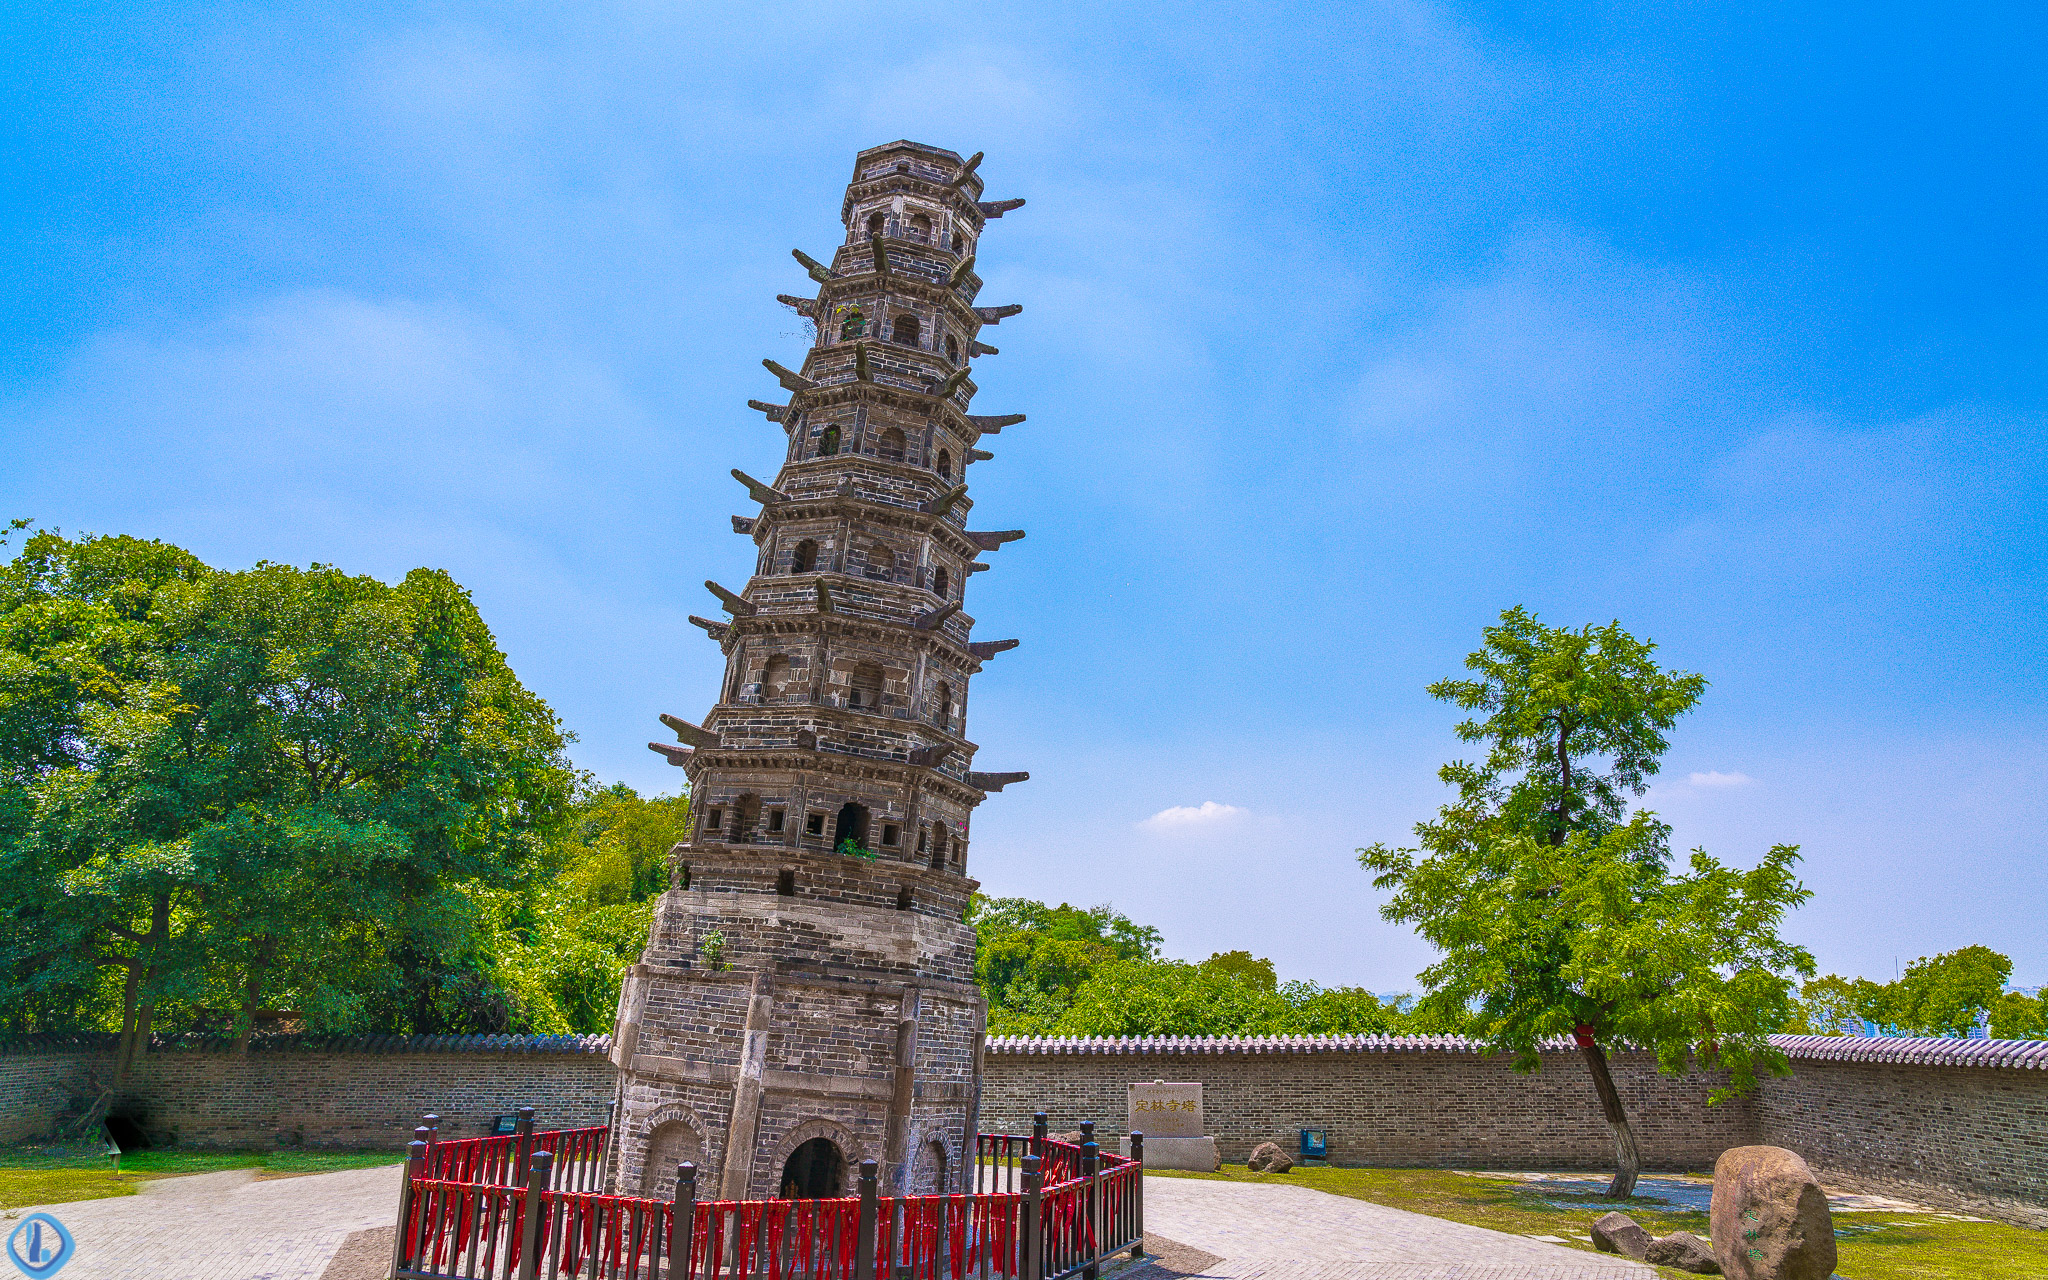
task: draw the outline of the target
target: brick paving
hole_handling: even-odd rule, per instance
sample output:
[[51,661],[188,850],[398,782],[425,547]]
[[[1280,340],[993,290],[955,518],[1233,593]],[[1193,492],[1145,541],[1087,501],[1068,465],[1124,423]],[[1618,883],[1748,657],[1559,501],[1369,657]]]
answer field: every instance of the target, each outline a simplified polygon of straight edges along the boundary
[[1154,1177],[1145,1179],[1146,1229],[1224,1261],[1189,1275],[1222,1280],[1622,1280],[1655,1277],[1655,1270],[1616,1256],[1581,1251],[1300,1187]]
[[[1147,1273],[1201,1280],[1627,1280],[1656,1274],[1635,1263],[1298,1187],[1228,1183],[1154,1177],[1145,1181],[1148,1230],[1186,1247],[1171,1259],[1183,1265],[1124,1274],[1138,1280]],[[64,1280],[319,1280],[345,1239],[355,1232],[386,1226],[395,1210],[399,1168],[391,1167],[257,1181],[249,1170],[153,1180],[137,1196],[44,1207],[70,1229],[80,1246]]]
[[77,1252],[61,1273],[65,1280],[317,1280],[344,1239],[355,1231],[388,1224],[395,1216],[400,1167],[396,1166],[262,1180],[246,1170],[150,1180],[133,1196],[12,1210],[14,1218],[39,1209],[61,1220],[77,1241]]

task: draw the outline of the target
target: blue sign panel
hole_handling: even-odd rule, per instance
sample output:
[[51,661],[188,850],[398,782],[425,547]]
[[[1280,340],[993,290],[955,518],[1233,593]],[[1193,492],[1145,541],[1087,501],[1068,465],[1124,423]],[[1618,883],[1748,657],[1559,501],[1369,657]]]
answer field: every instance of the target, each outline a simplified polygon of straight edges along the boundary
[[74,1241],[68,1231],[57,1219],[46,1213],[36,1212],[23,1219],[10,1234],[7,1241],[7,1255],[17,1269],[34,1280],[41,1280],[54,1275],[70,1260],[74,1252]]

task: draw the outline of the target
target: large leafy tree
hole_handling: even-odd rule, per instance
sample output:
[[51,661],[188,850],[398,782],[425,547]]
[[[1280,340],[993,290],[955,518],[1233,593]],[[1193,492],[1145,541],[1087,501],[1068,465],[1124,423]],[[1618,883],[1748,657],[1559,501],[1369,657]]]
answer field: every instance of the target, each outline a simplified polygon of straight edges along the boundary
[[1648,811],[1627,812],[1657,770],[1670,727],[1702,696],[1703,677],[1659,669],[1652,646],[1613,624],[1576,630],[1550,627],[1520,607],[1506,611],[1465,664],[1474,676],[1431,684],[1429,693],[1474,714],[1456,728],[1461,740],[1488,748],[1482,762],[1453,761],[1439,771],[1457,797],[1416,829],[1418,847],[1360,849],[1360,861],[1392,895],[1381,911],[1388,920],[1411,923],[1442,955],[1422,976],[1425,1004],[1440,1021],[1462,1020],[1490,1050],[1515,1054],[1517,1069],[1540,1070],[1539,1047],[1549,1038],[1570,1034],[1579,1048],[1617,1146],[1617,1171],[1608,1195],[1628,1196],[1640,1169],[1639,1150],[1609,1066],[1609,1050],[1625,1044],[1653,1049],[1663,1071],[1681,1072],[1691,1059],[1730,1076],[1717,1098],[1753,1088],[1756,1072],[1787,1069],[1767,1038],[1791,1011],[1792,975],[1813,972],[1809,955],[1777,937],[1782,916],[1809,896],[1792,875],[1797,849],[1778,845],[1751,871],[1732,870],[1696,849],[1682,867],[1672,866],[1667,827]]
[[[54,1026],[108,1004],[118,1010],[117,1082],[167,1004],[194,1016],[225,1008],[245,1038],[262,1006],[286,1003],[318,1026],[496,1030],[505,1001],[477,979],[475,894],[519,885],[562,819],[571,781],[555,716],[515,678],[465,593],[443,573],[417,569],[396,586],[320,566],[220,572],[161,542],[35,534],[0,574],[0,945],[15,1021]],[[111,969],[122,985],[110,1000],[97,976]]]
[[1912,962],[1898,979],[1888,983],[1829,975],[1806,982],[1790,1030],[1809,1034],[1862,1035],[1866,1021],[1893,1033],[1915,1036],[1966,1036],[1983,1019],[1995,1038],[2041,1038],[2048,1034],[2039,997],[2004,987],[2012,970],[2009,957],[1978,944]]

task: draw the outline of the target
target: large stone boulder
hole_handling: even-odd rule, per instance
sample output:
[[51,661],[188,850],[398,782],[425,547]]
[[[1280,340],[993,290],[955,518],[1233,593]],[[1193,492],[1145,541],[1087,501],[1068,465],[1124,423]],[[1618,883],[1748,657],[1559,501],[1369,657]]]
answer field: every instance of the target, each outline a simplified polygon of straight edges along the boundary
[[1744,1146],[1725,1151],[1717,1161],[1710,1213],[1710,1230],[1713,1252],[1724,1274],[1736,1280],[1828,1280],[1837,1265],[1836,1243],[1826,1196],[1806,1162],[1794,1152],[1773,1146]]
[[1652,1264],[1671,1267],[1698,1274],[1721,1274],[1721,1269],[1709,1244],[1690,1232],[1681,1231],[1655,1239],[1649,1243],[1644,1260]]
[[1273,1142],[1265,1142],[1258,1145],[1253,1151],[1247,1163],[1247,1169],[1256,1172],[1287,1173],[1293,1167],[1294,1161],[1285,1151]]
[[1615,1211],[1603,1215],[1594,1222],[1591,1233],[1596,1250],[1619,1254],[1640,1261],[1645,1259],[1651,1238],[1644,1229],[1625,1214]]

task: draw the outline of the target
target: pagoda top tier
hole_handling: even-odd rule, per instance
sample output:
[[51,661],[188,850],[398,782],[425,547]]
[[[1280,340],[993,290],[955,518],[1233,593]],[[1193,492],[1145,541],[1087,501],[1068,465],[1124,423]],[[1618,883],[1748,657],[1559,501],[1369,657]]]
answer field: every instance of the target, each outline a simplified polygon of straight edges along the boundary
[[[907,140],[900,140],[860,151],[857,155],[850,186],[896,174],[902,174],[926,182],[952,184],[970,159],[953,151]],[[970,200],[978,198],[984,185],[978,175],[970,171],[960,185]]]

